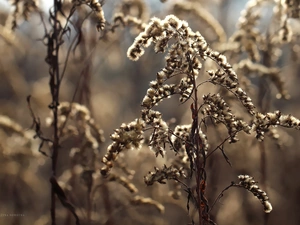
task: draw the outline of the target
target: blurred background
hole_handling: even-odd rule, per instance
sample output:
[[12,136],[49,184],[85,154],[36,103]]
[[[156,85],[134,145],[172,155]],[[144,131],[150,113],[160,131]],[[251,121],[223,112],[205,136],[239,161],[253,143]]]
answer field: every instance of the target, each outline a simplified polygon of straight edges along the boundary
[[[36,117],[40,119],[44,137],[52,138],[52,128],[47,126],[46,119],[52,116],[48,106],[51,102],[49,83],[49,67],[45,60],[47,48],[42,41],[45,33],[44,25],[41,21],[41,14],[48,30],[47,18],[51,1],[39,1],[40,14],[32,11],[26,21],[22,15],[18,17],[16,30],[10,30],[11,15],[16,8],[9,2],[1,0],[0,5],[0,145],[0,224],[23,225],[31,224],[38,225],[50,224],[50,190],[51,162],[50,158],[38,152],[40,140],[34,138],[33,121],[26,99],[31,94],[31,106]],[[125,54],[139,32],[136,28],[119,26],[112,32],[97,32],[93,16],[87,20],[82,19],[92,11],[83,5],[75,15],[74,22],[82,23],[82,34],[80,43],[70,53],[64,78],[61,84],[60,102],[75,102],[86,106],[95,122],[104,132],[105,141],[97,146],[97,165],[101,167],[101,159],[110,143],[109,135],[124,122],[128,123],[140,115],[141,103],[149,86],[150,81],[155,79],[157,73],[164,65],[164,54],[155,54],[152,48],[147,49],[143,57],[137,62],[130,61]],[[222,190],[237,178],[238,174],[251,174],[268,194],[274,210],[266,216],[260,203],[251,193],[241,189],[230,189],[215,205],[211,212],[212,218],[217,224],[227,225],[244,224],[267,224],[271,225],[300,224],[300,178],[299,130],[279,129],[280,142],[267,137],[263,143],[259,143],[255,138],[244,135],[239,136],[241,141],[233,145],[226,144],[225,149],[232,165],[231,168],[220,152],[216,152],[208,163],[207,197],[212,204]],[[93,203],[89,202],[88,189],[85,182],[70,156],[72,150],[81,146],[83,138],[75,134],[62,139],[58,167],[58,176],[70,200],[76,208],[84,224],[168,224],[172,225],[189,224],[195,212],[186,210],[187,199],[184,190],[180,200],[172,199],[168,194],[174,187],[174,181],[164,185],[156,184],[147,188],[143,181],[143,177],[156,166],[160,167],[164,164],[168,164],[176,155],[172,152],[168,153],[168,158],[157,157],[146,146],[139,151],[127,152],[121,157],[127,168],[136,172],[129,175],[120,169],[115,172],[124,175],[137,187],[139,195],[150,197],[164,206],[164,214],[153,205],[134,205],[131,201],[133,195],[119,183],[101,181],[98,189],[94,194]],[[300,80],[299,47],[299,36],[295,43],[281,45],[282,54],[275,66],[280,68],[282,78],[291,97],[289,100],[276,99],[276,87],[267,80],[261,81],[257,78],[249,78],[253,84],[253,102],[258,103],[263,99],[263,110],[270,111],[279,110],[284,113],[300,118],[300,93],[298,85]],[[223,28],[228,38],[238,29],[236,25],[247,0],[223,0],[199,1],[199,6],[210,12]],[[181,3],[186,1],[167,1],[163,3],[158,0],[140,1],[145,8],[130,12],[146,21],[153,16],[162,18],[171,13],[177,15],[174,6],[177,2]],[[165,122],[174,118],[178,124],[191,123],[189,102],[182,104],[175,98],[171,98],[156,108],[162,112]],[[191,29],[200,31],[211,46],[215,46],[216,36],[209,26],[190,13],[179,13],[178,17],[189,22]],[[263,35],[270,28],[274,4],[268,4],[260,10],[261,18],[256,26]],[[124,2],[105,0],[103,6],[104,14],[109,27],[112,23],[113,16]],[[62,68],[76,31],[72,28],[70,33],[61,47],[60,59]],[[58,203],[58,224],[75,224],[71,214]],[[212,148],[220,142],[220,131],[212,127],[207,135]],[[219,91],[214,85],[201,86],[200,95]],[[228,58],[232,65],[246,56]],[[50,146],[46,144],[40,149],[50,155]],[[80,126],[75,120],[71,122],[76,127]],[[204,79],[209,79],[203,70]],[[299,21],[295,20],[296,31]],[[7,214],[21,214],[12,217]],[[66,12],[69,7],[66,2]]]

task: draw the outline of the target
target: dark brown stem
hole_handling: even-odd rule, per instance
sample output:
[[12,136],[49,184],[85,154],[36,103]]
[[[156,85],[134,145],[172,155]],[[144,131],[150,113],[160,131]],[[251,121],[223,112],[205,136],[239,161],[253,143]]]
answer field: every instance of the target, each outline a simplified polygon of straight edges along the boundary
[[195,178],[196,176],[196,187],[197,201],[198,207],[199,225],[203,225],[203,209],[202,205],[204,196],[203,197],[202,185],[203,185],[205,181],[203,179],[204,163],[201,162],[201,160],[200,156],[203,155],[201,145],[201,140],[199,136],[199,131],[198,110],[198,96],[196,81],[194,76],[192,73],[191,77],[193,81],[194,91],[194,102],[191,107],[192,115],[193,122],[192,123],[191,137],[192,147],[196,152],[195,167],[196,173]]
[[[52,109],[53,115],[53,134],[52,159],[52,176],[56,176],[57,163],[59,148],[58,116],[59,94],[60,83],[59,70],[59,45],[60,39],[59,41],[60,24],[57,17],[58,15],[59,8],[61,4],[60,0],[54,0],[54,11],[50,13],[50,20],[52,23],[53,29],[53,33],[48,36],[49,40],[48,47],[48,62],[50,65],[50,71],[49,69],[50,77],[50,82],[49,82],[52,98],[52,102],[50,106],[48,106]],[[51,194],[51,217],[52,225],[56,225],[56,208],[55,193],[53,184],[52,183]]]

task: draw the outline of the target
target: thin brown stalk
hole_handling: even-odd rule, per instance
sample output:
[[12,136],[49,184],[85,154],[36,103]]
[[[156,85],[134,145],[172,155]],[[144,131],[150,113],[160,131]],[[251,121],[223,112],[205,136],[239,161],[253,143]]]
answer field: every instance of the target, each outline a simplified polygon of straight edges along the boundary
[[[61,4],[60,0],[53,0],[54,7],[54,11],[50,13],[50,20],[52,23],[53,29],[53,33],[51,37],[49,37],[48,50],[48,56],[50,67],[49,71],[50,75],[50,80],[49,84],[51,89],[52,101],[51,105],[49,106],[52,110],[53,114],[53,136],[52,157],[52,176],[56,177],[57,168],[57,164],[59,149],[59,138],[58,119],[58,115],[59,95],[60,84],[59,63],[59,48],[60,44],[59,35],[59,30],[61,29],[60,24],[58,20],[58,14],[59,8]],[[52,225],[56,225],[56,202],[54,186],[52,183],[51,194],[51,217]]]

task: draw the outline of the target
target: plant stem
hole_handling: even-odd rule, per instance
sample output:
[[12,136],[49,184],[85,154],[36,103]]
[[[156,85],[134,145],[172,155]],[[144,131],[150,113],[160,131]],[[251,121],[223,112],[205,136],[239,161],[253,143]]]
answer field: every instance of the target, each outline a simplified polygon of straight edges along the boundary
[[191,107],[192,113],[192,117],[193,121],[191,134],[192,148],[196,148],[196,157],[195,161],[196,177],[196,189],[197,197],[198,203],[197,201],[198,207],[199,225],[203,225],[203,213],[202,200],[204,196],[201,195],[203,195],[202,190],[203,180],[204,162],[204,160],[202,164],[201,160],[200,155],[205,155],[200,151],[202,151],[201,142],[201,140],[199,136],[199,131],[198,110],[198,96],[196,81],[194,76],[192,73],[191,78],[192,77],[194,89],[194,102]]
[[[61,4],[60,0],[54,0],[54,10],[53,15],[50,11],[50,21],[52,21],[53,30],[53,34],[49,37],[50,43],[48,43],[48,57],[50,57],[49,61],[50,67],[49,74],[50,72],[50,81],[49,83],[52,96],[52,102],[50,106],[52,110],[53,114],[53,134],[52,159],[52,176],[56,176],[57,163],[59,147],[58,116],[59,94],[60,83],[59,70],[59,61],[58,63],[59,55],[59,38],[60,24],[57,18],[60,4]],[[56,225],[56,212],[55,214],[56,206],[54,186],[52,184],[51,193],[51,215],[52,225]]]

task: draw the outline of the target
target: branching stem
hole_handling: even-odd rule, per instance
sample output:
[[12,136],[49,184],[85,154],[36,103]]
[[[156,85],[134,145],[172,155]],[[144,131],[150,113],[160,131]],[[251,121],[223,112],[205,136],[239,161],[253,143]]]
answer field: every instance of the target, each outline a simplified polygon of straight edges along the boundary
[[[50,82],[49,82],[52,98],[52,102],[49,107],[50,107],[53,113],[53,135],[52,156],[52,176],[56,177],[56,171],[59,149],[59,140],[58,117],[59,94],[60,84],[59,61],[59,48],[60,44],[59,35],[61,26],[58,20],[58,16],[59,8],[61,4],[60,0],[54,0],[54,8],[52,13],[50,10],[50,21],[53,28],[53,33],[48,36],[48,53],[47,57],[50,67],[49,71],[50,77]],[[54,186],[52,184],[51,193],[51,217],[52,225],[56,225],[56,206]]]

